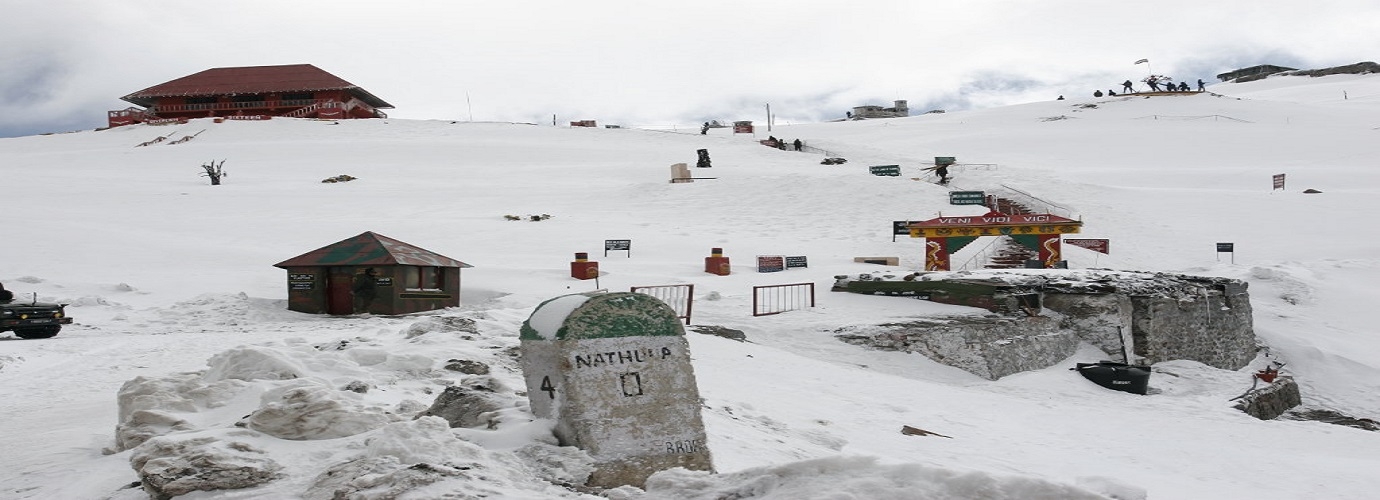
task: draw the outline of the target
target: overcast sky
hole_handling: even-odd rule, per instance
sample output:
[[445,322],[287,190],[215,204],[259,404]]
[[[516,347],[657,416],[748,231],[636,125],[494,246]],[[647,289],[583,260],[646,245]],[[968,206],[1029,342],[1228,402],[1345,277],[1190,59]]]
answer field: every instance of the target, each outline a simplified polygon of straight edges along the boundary
[[766,122],[768,103],[779,124],[839,119],[854,106],[908,100],[913,114],[933,109],[957,110],[1090,94],[1154,72],[1191,82],[1242,67],[1269,64],[1308,69],[1377,60],[1380,49],[1380,4],[1371,0],[1142,1],[840,0],[658,0],[348,1],[0,0],[0,137],[104,127],[106,111],[130,106],[118,97],[209,68],[310,63],[365,89],[396,106],[388,114],[400,118],[551,123],[585,119],[637,127],[687,126],[709,120]]

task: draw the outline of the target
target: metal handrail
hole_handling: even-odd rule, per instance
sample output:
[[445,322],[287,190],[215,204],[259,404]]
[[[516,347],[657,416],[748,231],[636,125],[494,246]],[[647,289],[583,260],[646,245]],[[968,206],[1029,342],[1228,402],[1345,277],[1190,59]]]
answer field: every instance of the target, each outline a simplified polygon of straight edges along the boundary
[[996,254],[992,247],[1002,240],[996,237],[961,265],[958,269],[959,271],[968,270],[976,262],[986,262],[992,256]]
[[1073,219],[1072,210],[1068,208],[1035,196],[1016,188],[1003,184],[999,184],[1000,188],[1015,194],[997,195],[1022,204],[1033,210],[1043,207],[1044,213],[1060,216]]

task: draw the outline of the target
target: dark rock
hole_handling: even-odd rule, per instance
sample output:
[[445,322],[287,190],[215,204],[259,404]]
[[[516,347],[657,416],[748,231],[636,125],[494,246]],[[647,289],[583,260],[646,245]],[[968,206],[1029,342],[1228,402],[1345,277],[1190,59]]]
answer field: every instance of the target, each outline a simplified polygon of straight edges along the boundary
[[264,452],[243,443],[222,441],[208,437],[185,439],[159,437],[150,440],[134,449],[130,457],[131,465],[139,476],[144,489],[153,499],[164,500],[196,491],[210,491],[253,487],[280,478],[282,466],[265,456]]
[[488,424],[487,420],[483,418],[485,414],[496,411],[506,406],[506,402],[492,391],[478,388],[453,386],[446,388],[442,394],[438,396],[430,408],[415,417],[436,416],[446,420],[452,428],[471,427]]
[[474,375],[486,375],[490,373],[490,366],[481,362],[468,360],[450,359],[444,367],[444,368],[451,371]]
[[1371,431],[1380,431],[1380,423],[1373,419],[1353,417],[1333,410],[1313,408],[1309,409],[1296,408],[1289,411],[1282,417],[1292,420],[1303,420],[1316,421],[1345,426]]
[[687,328],[701,334],[713,335],[743,342],[747,340],[745,333],[742,331],[719,326],[709,325],[692,325]]
[[1241,410],[1252,416],[1262,420],[1271,420],[1282,415],[1288,410],[1301,404],[1301,396],[1298,386],[1292,377],[1280,376],[1267,385],[1248,391],[1241,399],[1236,408]]

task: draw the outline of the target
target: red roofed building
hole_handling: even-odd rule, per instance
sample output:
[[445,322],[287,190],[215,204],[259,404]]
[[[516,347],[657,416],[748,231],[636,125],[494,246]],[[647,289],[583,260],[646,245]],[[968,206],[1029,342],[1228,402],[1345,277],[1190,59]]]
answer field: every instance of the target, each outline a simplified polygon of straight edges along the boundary
[[211,117],[273,116],[334,119],[355,118],[387,118],[381,109],[393,109],[392,105],[360,87],[309,64],[214,68],[163,83],[132,93],[121,98],[145,109],[132,108],[108,112],[109,126],[116,126],[161,119],[181,119]]

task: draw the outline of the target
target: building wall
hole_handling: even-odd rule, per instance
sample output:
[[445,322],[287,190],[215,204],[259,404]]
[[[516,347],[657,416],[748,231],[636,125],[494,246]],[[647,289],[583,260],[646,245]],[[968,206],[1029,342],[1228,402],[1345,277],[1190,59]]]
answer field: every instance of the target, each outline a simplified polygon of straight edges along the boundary
[[1147,365],[1170,360],[1187,359],[1225,370],[1238,370],[1254,359],[1258,350],[1252,324],[1252,311],[1244,283],[1232,281],[1220,286],[1204,286],[1195,295],[1161,296],[1135,296],[1122,293],[1044,293],[1043,306],[1059,314],[1057,318],[955,317],[854,328],[855,333],[838,336],[843,341],[880,349],[919,353],[936,361],[993,380],[1016,372],[1045,368],[1073,356],[1079,342],[1088,342],[1108,354],[1111,359],[1123,358],[1124,346],[1129,346],[1133,359],[1124,362]]
[[[269,93],[258,96],[254,102],[263,104],[236,106],[235,96],[225,95],[215,96],[215,103],[188,103],[189,98],[202,97],[206,96],[193,96],[159,97],[154,108],[159,118],[193,118],[259,115],[281,116],[306,106],[300,103],[293,103],[289,100],[286,105],[281,93]],[[353,97],[346,90],[312,91],[312,99],[346,102]],[[372,111],[352,113],[351,117],[373,117]]]
[[1046,293],[1043,297],[1043,307],[1061,314],[1060,328],[1076,333],[1078,337],[1111,355],[1111,359],[1135,365],[1140,360],[1132,359],[1125,359],[1125,351],[1134,338],[1129,335],[1133,316],[1133,308],[1130,298],[1120,294],[1090,294]]
[[[404,314],[427,311],[460,306],[460,268],[444,268],[444,282],[440,292],[428,291],[408,291],[403,285],[402,272],[416,272],[416,266],[398,266],[390,270],[397,276],[389,299],[391,312],[378,314]],[[380,301],[385,298],[380,292]]]
[[314,314],[327,314],[327,290],[328,281],[327,274],[328,268],[322,267],[286,267],[288,282],[288,309],[292,311]]
[[312,314],[328,314],[330,310],[330,274],[335,272],[335,279],[344,281],[348,287],[353,285],[353,277],[367,268],[371,267],[376,270],[377,295],[366,311],[371,314],[392,315],[420,312],[458,306],[460,301],[460,268],[445,268],[444,282],[440,291],[407,291],[403,285],[405,272],[416,272],[415,266],[345,266],[340,267],[313,266],[287,268],[288,286],[288,310]]
[[1243,290],[1238,293],[1228,294],[1221,290],[1204,288],[1202,298],[1184,299],[1153,297],[1131,297],[1134,316],[1132,334],[1135,345],[1135,353],[1147,364],[1176,359],[1194,360],[1216,368],[1234,370],[1242,368],[1254,358],[1257,350],[1248,294]]

